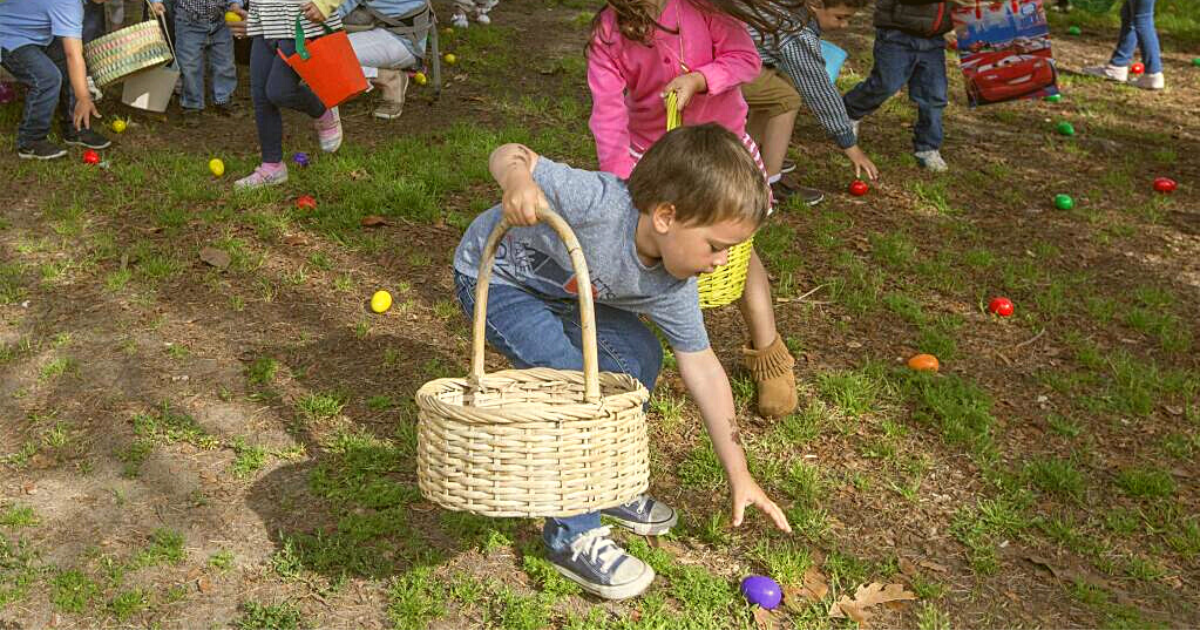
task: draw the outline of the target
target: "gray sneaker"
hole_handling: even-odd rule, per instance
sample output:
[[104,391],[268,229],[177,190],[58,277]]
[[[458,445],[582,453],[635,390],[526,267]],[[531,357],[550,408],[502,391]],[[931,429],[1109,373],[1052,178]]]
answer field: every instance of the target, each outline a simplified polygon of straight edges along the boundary
[[640,595],[654,581],[655,573],[651,567],[639,559],[628,554],[610,538],[611,528],[601,527],[582,534],[561,551],[547,551],[547,558],[559,573],[578,584],[586,591],[604,599],[621,600]]
[[914,153],[915,158],[920,166],[933,172],[944,172],[948,170],[948,165],[941,156],[939,150],[928,150]]
[[611,519],[618,525],[639,535],[648,536],[661,535],[667,533],[677,522],[677,515],[674,509],[656,500],[648,494],[642,494],[632,502],[612,508],[601,510],[602,515]]

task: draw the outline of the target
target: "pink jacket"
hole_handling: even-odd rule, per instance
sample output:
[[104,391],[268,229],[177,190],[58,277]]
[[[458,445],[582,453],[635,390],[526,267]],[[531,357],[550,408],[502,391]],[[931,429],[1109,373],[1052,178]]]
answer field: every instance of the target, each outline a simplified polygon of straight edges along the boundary
[[590,127],[596,140],[600,169],[628,179],[635,162],[629,151],[644,152],[666,132],[666,113],[661,91],[670,81],[684,72],[679,65],[681,61],[689,70],[703,74],[707,83],[707,91],[695,95],[683,111],[683,124],[718,123],[740,136],[744,135],[747,107],[739,86],[756,78],[762,66],[755,45],[744,24],[725,15],[705,13],[686,0],[668,0],[659,19],[660,24],[678,34],[655,30],[651,47],[621,38],[614,11],[606,9],[588,57],[588,78],[593,100]]

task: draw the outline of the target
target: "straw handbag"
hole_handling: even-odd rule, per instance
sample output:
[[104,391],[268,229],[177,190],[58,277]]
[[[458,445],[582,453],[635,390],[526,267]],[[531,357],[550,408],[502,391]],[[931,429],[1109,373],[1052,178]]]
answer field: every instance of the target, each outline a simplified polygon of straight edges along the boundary
[[[419,410],[417,466],[420,490],[427,499],[445,508],[495,517],[566,517],[627,503],[646,490],[650,474],[644,407],[649,393],[632,375],[599,372],[592,291],[579,290],[583,349],[583,372],[540,368],[483,373],[488,289],[495,253],[510,224],[501,220],[486,243],[476,285],[471,376],[467,378],[443,378],[426,383],[415,395]],[[567,246],[580,288],[591,286],[583,251],[568,224],[555,213],[546,209],[537,215],[557,232]]]
[[[701,309],[706,309],[724,306],[740,299],[744,290],[750,257],[753,250],[753,237],[730,248],[727,262],[710,273],[698,275],[698,290]],[[680,114],[677,104],[677,95],[674,91],[667,93],[667,132],[681,126]]]
[[84,51],[87,68],[96,85],[101,88],[118,81],[136,72],[171,62],[174,58],[171,48],[157,19],[153,18],[98,38],[85,45]]

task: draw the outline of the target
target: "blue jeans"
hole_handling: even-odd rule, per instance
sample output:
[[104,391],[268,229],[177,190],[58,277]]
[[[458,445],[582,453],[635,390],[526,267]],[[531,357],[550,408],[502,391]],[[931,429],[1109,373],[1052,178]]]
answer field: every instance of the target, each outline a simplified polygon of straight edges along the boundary
[[183,80],[183,89],[180,104],[185,109],[199,110],[205,107],[205,72],[204,59],[206,51],[212,79],[213,102],[217,104],[229,104],[236,88],[237,82],[232,34],[223,19],[206,23],[192,21],[183,11],[176,13],[176,49],[178,64]]
[[1142,58],[1146,73],[1151,74],[1163,72],[1159,42],[1154,23],[1155,0],[1126,0],[1121,10],[1121,24],[1118,44],[1110,60],[1111,65],[1123,67],[1129,66],[1132,61],[1135,49],[1140,48]]
[[75,133],[71,113],[75,105],[74,94],[69,83],[65,55],[61,38],[55,38],[48,46],[29,44],[11,51],[7,50],[0,51],[1,65],[19,81],[27,86],[23,116],[18,127],[17,138],[18,149],[27,147],[48,137],[55,110],[59,112],[62,133],[69,136]]
[[912,35],[894,29],[878,28],[874,44],[874,66],[869,77],[849,91],[843,98],[850,119],[858,120],[872,113],[907,84],[910,98],[918,108],[918,120],[914,130],[914,152],[940,149],[943,141],[942,113],[947,104],[947,79],[945,63],[945,40],[940,36],[930,38]]
[[278,57],[276,49],[288,56],[295,53],[295,41],[288,39],[266,39],[260,36],[252,39],[250,71],[252,99],[254,105],[257,130],[263,163],[281,162],[283,155],[282,144],[283,122],[280,106],[306,113],[313,118],[321,117],[328,109],[309,88],[301,83],[300,78],[286,62]]
[[[568,370],[582,370],[582,338],[578,302],[565,300],[548,300],[518,288],[493,283],[489,288],[486,339],[492,346],[506,356],[515,368],[545,367]],[[600,371],[631,374],[652,392],[662,364],[662,348],[657,336],[633,313],[604,305],[595,304],[596,329]],[[542,539],[551,550],[561,550],[579,535],[601,526],[600,513],[595,512],[559,519],[546,519]],[[456,272],[455,281],[457,296],[468,318],[474,317],[476,280]]]

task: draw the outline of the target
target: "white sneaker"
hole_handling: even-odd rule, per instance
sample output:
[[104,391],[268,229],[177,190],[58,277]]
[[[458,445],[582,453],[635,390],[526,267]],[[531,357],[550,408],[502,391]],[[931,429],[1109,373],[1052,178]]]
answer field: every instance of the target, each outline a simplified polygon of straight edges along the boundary
[[454,14],[451,19],[452,25],[457,28],[465,28],[469,27],[469,22],[467,17],[465,13],[460,12]]
[[1129,66],[1116,66],[1111,64],[1107,64],[1103,66],[1094,66],[1086,67],[1082,69],[1083,74],[1098,77],[1117,82],[1125,82],[1128,80]]
[[919,165],[924,168],[933,172],[944,172],[948,170],[948,165],[941,156],[939,150],[929,150],[914,153]]
[[476,19],[477,22],[482,25],[489,25],[491,22],[490,17],[485,13],[481,12],[477,14]]
[[1165,88],[1165,78],[1162,72],[1157,73],[1146,74],[1129,82],[1136,87],[1147,90],[1161,90]]

